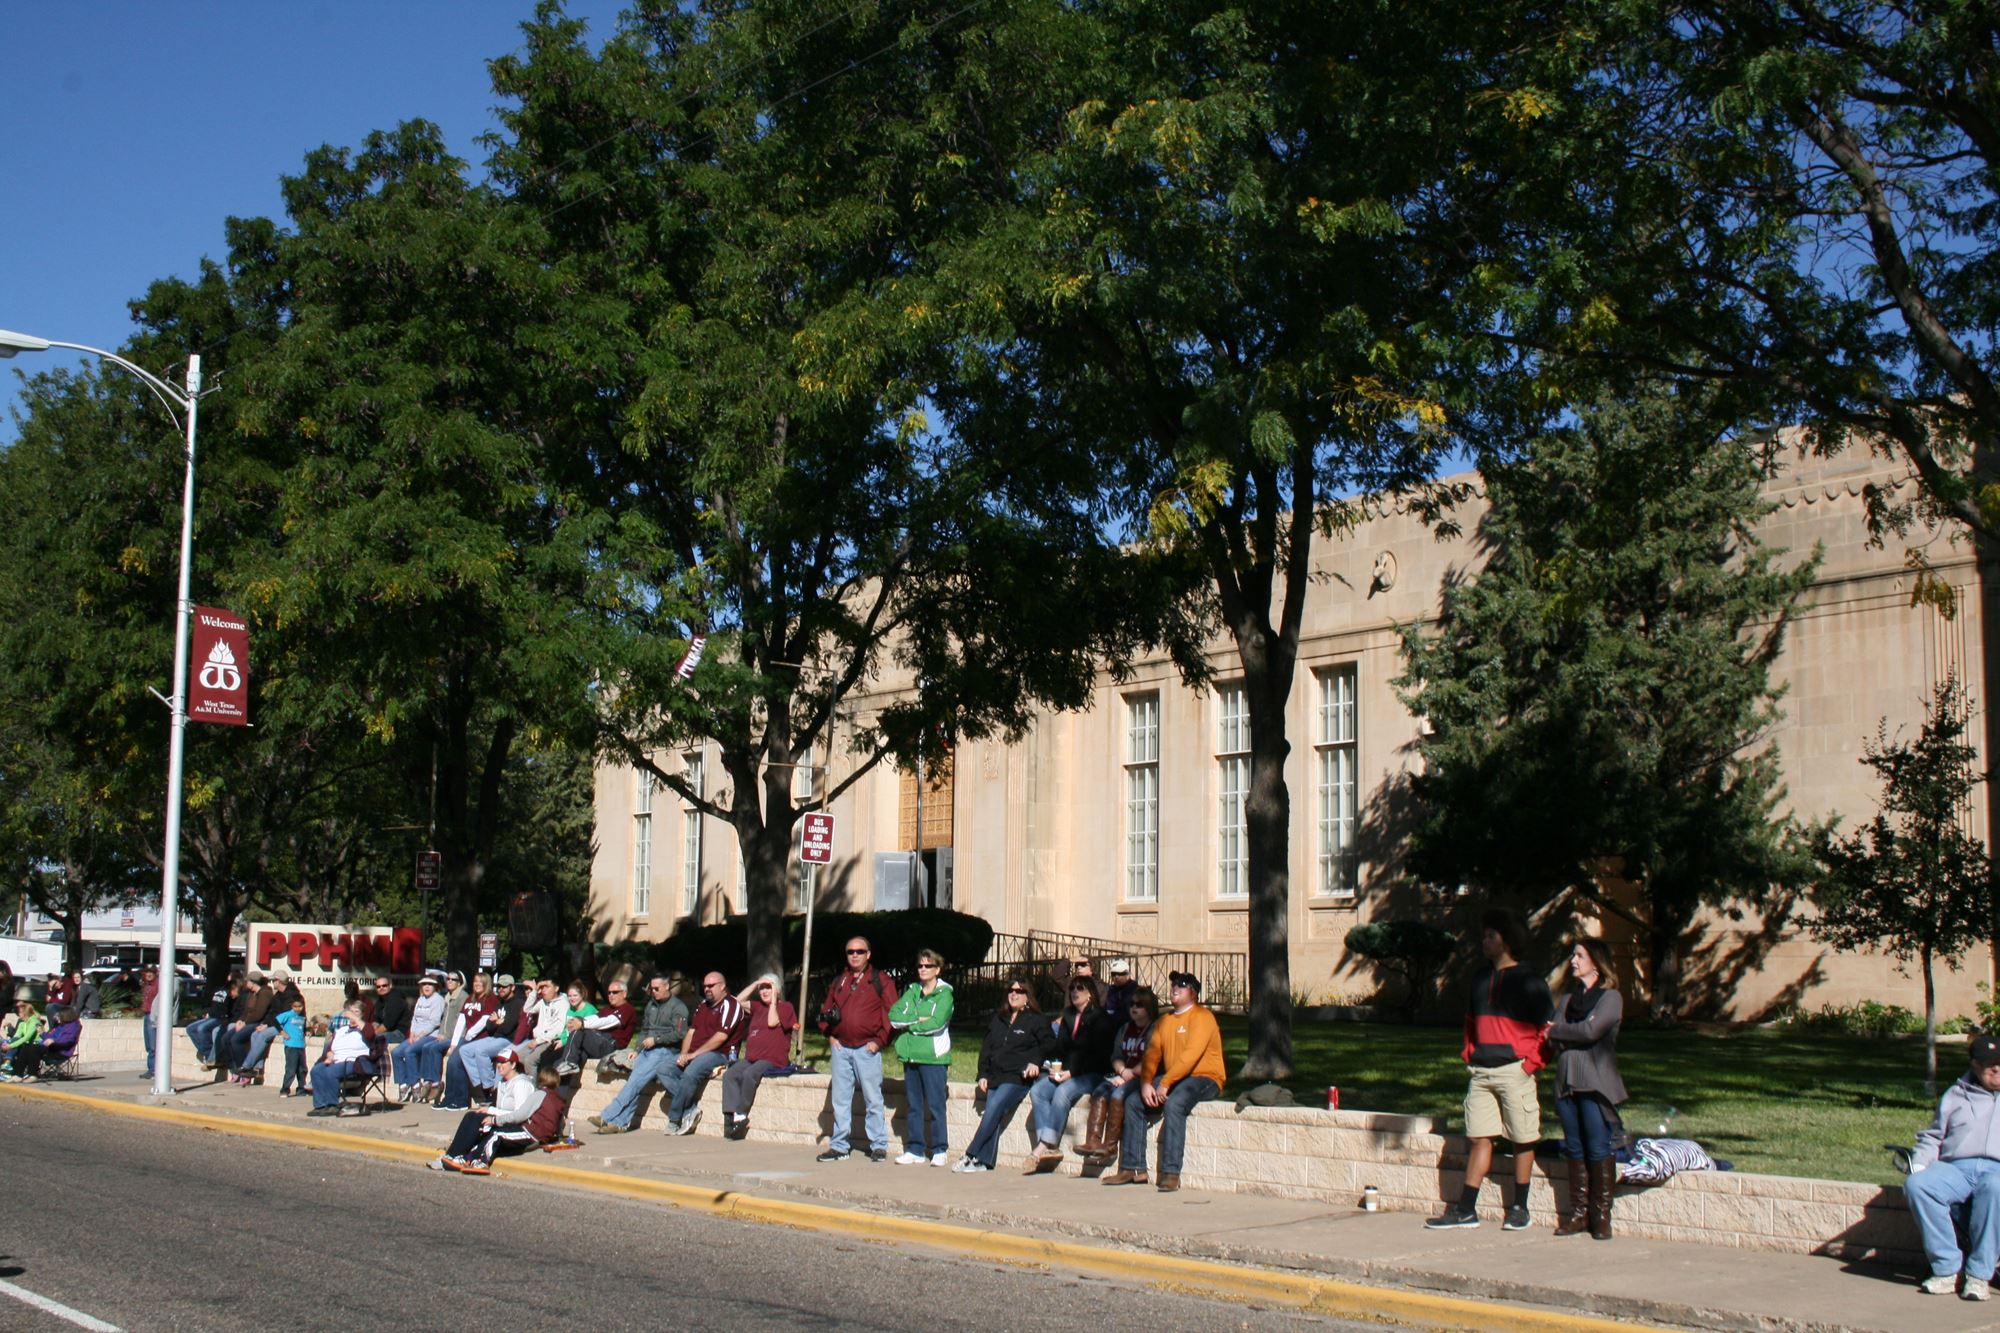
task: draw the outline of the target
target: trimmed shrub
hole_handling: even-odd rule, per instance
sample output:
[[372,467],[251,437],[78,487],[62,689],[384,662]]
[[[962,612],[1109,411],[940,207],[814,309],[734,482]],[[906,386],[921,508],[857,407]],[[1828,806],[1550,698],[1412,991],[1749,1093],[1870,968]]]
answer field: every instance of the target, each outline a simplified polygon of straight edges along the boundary
[[[882,912],[828,912],[815,915],[811,974],[826,973],[844,965],[844,942],[858,934],[871,941],[874,965],[898,975],[908,975],[919,948],[934,948],[952,964],[963,965],[983,961],[993,939],[993,927],[982,917],[943,909],[921,908]],[[681,928],[666,940],[646,948],[645,959],[652,965],[693,977],[717,968],[739,985],[747,951],[747,924],[740,918],[713,925]],[[788,917],[784,924],[784,965],[787,972],[797,971],[803,952],[804,918]],[[639,961],[628,954],[632,946],[622,945],[604,953],[621,961]]]

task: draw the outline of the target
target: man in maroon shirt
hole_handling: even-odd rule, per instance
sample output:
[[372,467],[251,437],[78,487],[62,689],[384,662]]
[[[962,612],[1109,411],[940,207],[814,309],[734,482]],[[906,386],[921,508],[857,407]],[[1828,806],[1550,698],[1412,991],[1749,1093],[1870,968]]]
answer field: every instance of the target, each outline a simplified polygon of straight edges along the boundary
[[622,981],[613,981],[606,987],[606,1005],[595,1015],[587,1018],[571,1015],[566,1024],[568,1035],[556,1072],[565,1077],[578,1073],[584,1060],[603,1057],[626,1047],[637,1024],[637,1009],[627,1000],[627,984]]
[[703,998],[693,1013],[680,1055],[659,1074],[668,1103],[668,1121],[665,1132],[670,1135],[693,1134],[701,1116],[700,1097],[714,1070],[735,1060],[746,1024],[745,1008],[730,991],[721,972],[710,972],[703,977]]
[[856,936],[847,942],[845,953],[847,968],[829,989],[816,1024],[828,1036],[831,1056],[831,1095],[832,1127],[828,1148],[817,1158],[823,1162],[843,1161],[849,1156],[853,1097],[858,1084],[865,1104],[865,1129],[869,1142],[867,1156],[878,1163],[887,1159],[888,1129],[882,1090],[882,1052],[892,1039],[888,1014],[899,993],[893,981],[872,966],[872,947],[866,938]]

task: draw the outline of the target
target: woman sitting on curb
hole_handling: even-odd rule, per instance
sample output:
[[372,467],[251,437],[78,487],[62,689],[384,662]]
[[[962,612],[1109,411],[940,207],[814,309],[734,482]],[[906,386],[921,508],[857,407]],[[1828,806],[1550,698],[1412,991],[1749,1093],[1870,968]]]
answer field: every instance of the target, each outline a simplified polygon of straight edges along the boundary
[[1079,1100],[1096,1092],[1110,1072],[1114,1025],[1099,1006],[1097,984],[1090,976],[1077,976],[1069,984],[1069,1004],[1058,1018],[1055,1030],[1056,1044],[1047,1068],[1031,1088],[1032,1114],[1037,1143],[1024,1168],[1029,1175],[1053,1167],[1063,1156],[1059,1143],[1073,1105]]
[[541,1069],[533,1081],[520,1071],[519,1055],[511,1048],[495,1055],[496,1073],[501,1080],[492,1109],[465,1113],[447,1151],[428,1165],[434,1170],[447,1170],[470,1174],[488,1174],[494,1156],[516,1154],[553,1139],[560,1129],[567,1103],[560,1090],[561,1077],[552,1066]]
[[1036,1010],[1028,980],[1018,976],[1009,980],[1004,1001],[990,1022],[981,1053],[977,1088],[987,1099],[981,1121],[966,1154],[952,1169],[962,1173],[991,1171],[996,1161],[998,1140],[1015,1108],[1027,1097],[1030,1083],[1038,1076],[1056,1041],[1050,1023]]

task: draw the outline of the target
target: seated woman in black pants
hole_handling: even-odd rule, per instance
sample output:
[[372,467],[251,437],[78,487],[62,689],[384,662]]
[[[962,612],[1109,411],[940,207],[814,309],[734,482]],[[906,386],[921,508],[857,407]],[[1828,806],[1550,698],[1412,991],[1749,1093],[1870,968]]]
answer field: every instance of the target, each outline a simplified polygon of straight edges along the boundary
[[533,1081],[520,1072],[519,1052],[510,1047],[494,1056],[499,1085],[492,1109],[465,1112],[447,1152],[429,1164],[432,1169],[487,1175],[494,1156],[522,1152],[553,1138],[560,1128],[567,1103],[560,1091],[561,1077],[551,1065],[541,1069]]

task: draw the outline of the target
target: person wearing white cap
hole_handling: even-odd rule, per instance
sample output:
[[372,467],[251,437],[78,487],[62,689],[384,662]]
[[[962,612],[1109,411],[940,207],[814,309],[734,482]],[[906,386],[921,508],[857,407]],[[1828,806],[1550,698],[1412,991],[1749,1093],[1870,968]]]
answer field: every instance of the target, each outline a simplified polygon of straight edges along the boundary
[[1102,1010],[1115,1026],[1126,1022],[1128,1005],[1139,987],[1133,978],[1131,962],[1120,957],[1111,961],[1107,968],[1108,982],[1101,1001]]
[[[1959,1294],[1967,1301],[1987,1301],[2000,1247],[2000,1040],[1982,1034],[1971,1040],[1968,1071],[1943,1094],[1934,1123],[1918,1133],[1904,1193],[1919,1226],[1932,1273],[1918,1288],[1925,1294]],[[1951,1210],[1961,1203],[1967,1207],[1966,1248],[1961,1248]]]

